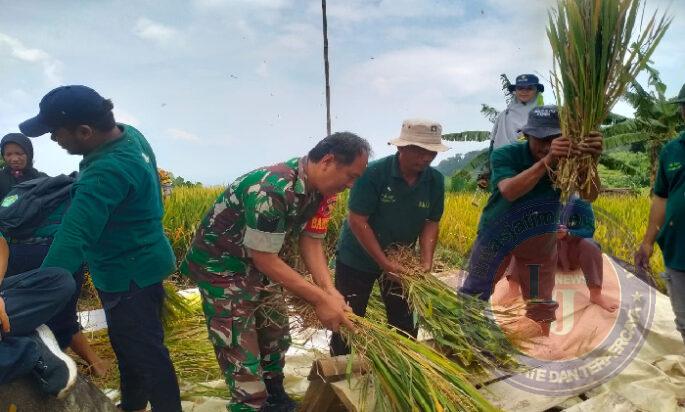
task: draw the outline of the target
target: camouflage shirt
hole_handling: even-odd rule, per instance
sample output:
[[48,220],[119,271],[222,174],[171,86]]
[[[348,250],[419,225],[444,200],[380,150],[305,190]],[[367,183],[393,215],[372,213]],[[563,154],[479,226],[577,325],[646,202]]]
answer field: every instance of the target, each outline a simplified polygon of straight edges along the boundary
[[[221,276],[231,276],[237,273],[246,273],[250,265],[250,260],[247,249],[278,254],[284,244],[287,236],[304,230],[307,222],[315,215],[323,199],[322,195],[317,191],[307,188],[307,177],[305,173],[306,157],[292,159],[276,165],[258,169],[241,176],[221,194],[201,222],[181,267],[181,273],[192,276],[199,272]],[[311,236],[322,237],[321,234],[313,232]]]

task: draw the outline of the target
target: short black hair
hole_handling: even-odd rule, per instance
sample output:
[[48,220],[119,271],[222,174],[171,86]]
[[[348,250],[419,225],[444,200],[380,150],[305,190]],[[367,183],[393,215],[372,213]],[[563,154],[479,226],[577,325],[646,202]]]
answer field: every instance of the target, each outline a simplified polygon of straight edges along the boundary
[[333,154],[337,162],[344,165],[348,165],[354,162],[357,156],[364,154],[371,155],[371,148],[368,141],[351,132],[336,132],[324,138],[313,148],[308,152],[308,159],[318,163],[326,154]]
[[110,98],[103,101],[102,113],[99,117],[76,123],[69,123],[62,126],[68,130],[72,131],[82,124],[101,132],[107,132],[113,129],[116,125],[116,123],[112,110],[114,106]]

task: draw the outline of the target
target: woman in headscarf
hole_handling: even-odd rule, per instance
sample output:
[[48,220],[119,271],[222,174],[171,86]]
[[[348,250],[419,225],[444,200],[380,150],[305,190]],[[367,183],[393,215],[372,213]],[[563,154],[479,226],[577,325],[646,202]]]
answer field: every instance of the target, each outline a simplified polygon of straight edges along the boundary
[[[490,136],[490,144],[489,153],[491,154],[493,150],[508,144],[516,142],[521,136],[520,130],[526,124],[530,111],[543,103],[540,94],[544,91],[544,87],[539,81],[538,77],[532,74],[522,74],[516,77],[515,83],[508,86],[508,90],[512,97],[511,101],[506,109],[499,113],[495,120],[493,129]],[[488,158],[483,169],[479,174],[477,178],[479,186],[484,189],[488,188],[490,173],[490,163]]]
[[19,183],[48,175],[33,168],[33,147],[30,139],[20,133],[11,133],[4,136],[0,142],[0,151],[6,165],[0,170],[0,199],[4,198],[15,185]]

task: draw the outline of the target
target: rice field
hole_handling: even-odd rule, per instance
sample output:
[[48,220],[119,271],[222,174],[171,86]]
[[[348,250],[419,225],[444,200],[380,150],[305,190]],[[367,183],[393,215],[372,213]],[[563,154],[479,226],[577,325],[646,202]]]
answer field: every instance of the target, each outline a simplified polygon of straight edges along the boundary
[[[618,195],[601,195],[593,205],[597,220],[595,238],[602,246],[605,252],[631,263],[633,254],[640,242],[647,226],[650,203],[648,196]],[[182,187],[174,190],[171,196],[165,200],[164,226],[177,257],[182,258],[193,236],[194,230],[206,211],[224,188],[218,187],[203,188],[199,187]],[[440,225],[439,242],[442,248],[462,257],[466,257],[475,238],[477,226],[481,211],[487,199],[487,195],[483,192],[446,194],[444,215]],[[346,212],[347,195],[342,194],[332,217],[327,238],[328,250],[332,250]],[[664,270],[661,253],[657,247],[651,262],[654,274]]]
[[[168,328],[167,343],[180,378],[184,385],[184,398],[202,393],[222,397],[226,395],[225,388],[214,389],[194,386],[185,386],[220,378],[220,373],[216,365],[211,345],[206,337],[206,327],[198,305],[194,303],[192,313],[168,318]],[[606,252],[629,262],[646,228],[650,203],[647,195],[636,196],[622,195],[606,195],[600,197],[594,204],[597,220],[596,238]],[[170,239],[177,258],[182,258],[188,246],[197,225],[206,211],[223,189],[219,187],[204,188],[198,187],[188,188],[182,187],[174,190],[171,196],[165,199],[165,214],[163,220],[166,232]],[[481,211],[487,199],[485,192],[470,193],[447,193],[445,201],[445,212],[441,222],[440,249],[461,257],[464,261],[476,236],[476,228]],[[332,251],[346,212],[347,195],[343,194],[333,215],[327,240],[327,250]],[[101,357],[115,363],[105,331],[89,334],[95,350]],[[102,387],[111,388],[118,386],[118,375],[115,368],[106,378],[95,378],[95,383]],[[663,270],[661,254],[657,249],[651,263],[655,272]],[[183,282],[173,276],[171,282]]]

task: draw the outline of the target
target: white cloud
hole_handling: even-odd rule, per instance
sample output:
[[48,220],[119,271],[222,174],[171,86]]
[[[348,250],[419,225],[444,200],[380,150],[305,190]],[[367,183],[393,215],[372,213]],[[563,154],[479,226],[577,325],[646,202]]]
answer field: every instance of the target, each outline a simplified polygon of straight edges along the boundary
[[[354,23],[378,19],[391,18],[395,19],[400,18],[409,18],[414,19],[426,16],[455,17],[463,15],[464,11],[463,7],[455,3],[447,4],[439,4],[433,3],[429,5],[423,0],[379,0],[375,1],[363,0],[347,0],[343,2],[327,2],[327,18]],[[311,13],[321,13],[321,6],[320,2],[311,2],[308,11]]]
[[265,78],[269,76],[268,65],[265,60],[258,65],[258,66],[255,72],[259,76],[263,78]]
[[44,75],[47,81],[52,85],[60,84],[62,79],[61,72],[63,64],[58,59],[53,58],[49,53],[41,49],[27,47],[19,40],[6,34],[0,33],[0,52],[4,46],[9,48],[11,56],[28,63],[37,63],[42,65]]
[[277,38],[277,43],[284,48],[291,51],[300,52],[313,49],[315,46],[318,51],[319,44],[323,41],[320,29],[310,24],[298,23],[293,23],[285,26],[282,33]]
[[171,136],[172,139],[188,142],[199,142],[200,138],[196,135],[190,132],[181,129],[171,128],[172,129],[167,129],[167,133]]
[[219,9],[228,7],[247,6],[266,9],[281,9],[289,6],[291,2],[288,0],[194,0],[193,3],[198,9],[205,10]]
[[116,121],[136,127],[140,127],[141,123],[139,118],[126,111],[116,107],[112,110],[116,120]]
[[157,43],[161,45],[166,45],[179,38],[179,34],[177,30],[169,26],[144,18],[139,18],[133,31],[139,37],[145,40],[149,40]]

